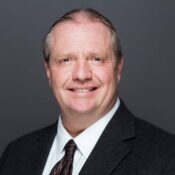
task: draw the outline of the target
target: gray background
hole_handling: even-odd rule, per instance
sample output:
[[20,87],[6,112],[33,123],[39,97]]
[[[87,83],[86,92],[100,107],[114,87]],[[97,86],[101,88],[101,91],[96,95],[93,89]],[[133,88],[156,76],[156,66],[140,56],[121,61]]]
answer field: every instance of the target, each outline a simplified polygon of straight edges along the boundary
[[90,1],[77,0],[72,1],[48,0],[32,0],[28,1],[20,0],[0,0],[0,107],[0,154],[10,140],[14,139],[24,134],[45,126],[56,121],[59,111],[54,98],[49,87],[44,70],[41,46],[42,37],[54,20],[68,10],[79,7],[92,7],[97,9],[109,18],[118,28],[122,44],[125,61],[122,80],[120,87],[120,96],[134,113],[138,116],[172,133],[175,133],[175,109],[174,105],[175,97],[175,83],[174,79],[175,71],[175,2],[174,0],[120,0],[112,1],[102,0]]

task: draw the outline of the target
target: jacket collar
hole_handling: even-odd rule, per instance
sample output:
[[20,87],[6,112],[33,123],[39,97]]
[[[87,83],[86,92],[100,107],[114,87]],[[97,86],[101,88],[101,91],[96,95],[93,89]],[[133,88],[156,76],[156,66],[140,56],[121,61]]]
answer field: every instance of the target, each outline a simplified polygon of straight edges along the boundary
[[106,128],[100,138],[91,154],[84,165],[81,171],[80,170],[80,175],[94,175],[98,174],[103,175],[109,175],[112,171],[123,159],[127,157],[127,155],[131,152],[131,148],[124,141],[135,137],[134,125],[134,121],[133,116],[128,110],[125,106],[123,102],[121,101],[120,107],[111,120],[108,124]]
[[[57,122],[52,125],[49,126],[45,129],[40,131],[42,132],[35,138],[36,145],[37,145],[35,154],[34,152],[33,154],[34,158],[32,159],[33,161],[31,162],[32,166],[36,168],[33,173],[33,174],[34,175],[34,172],[36,175],[41,174],[42,174],[45,164],[51,148],[53,141],[57,131]],[[29,174],[31,174],[30,172]]]

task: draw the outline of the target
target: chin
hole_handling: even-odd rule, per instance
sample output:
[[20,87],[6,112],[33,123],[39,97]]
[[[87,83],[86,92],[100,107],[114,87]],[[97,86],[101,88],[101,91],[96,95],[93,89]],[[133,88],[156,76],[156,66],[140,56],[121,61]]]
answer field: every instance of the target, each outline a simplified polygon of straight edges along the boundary
[[96,110],[92,107],[89,107],[80,105],[75,108],[74,106],[74,108],[72,107],[70,108],[72,112],[83,115],[88,115],[92,113],[94,113],[92,112]]

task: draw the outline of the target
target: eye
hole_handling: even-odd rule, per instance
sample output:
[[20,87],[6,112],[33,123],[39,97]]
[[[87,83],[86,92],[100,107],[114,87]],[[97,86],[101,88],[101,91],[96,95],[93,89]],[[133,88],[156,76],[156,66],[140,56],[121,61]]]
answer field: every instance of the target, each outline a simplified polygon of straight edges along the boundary
[[93,60],[99,62],[103,60],[99,57],[95,57],[94,59],[93,57]]
[[93,57],[89,59],[91,60],[90,61],[94,64],[97,64],[98,65],[103,63],[104,61],[104,59],[100,57]]
[[60,64],[67,64],[71,62],[73,60],[71,58],[67,57],[63,58],[62,57],[59,61]]
[[69,58],[64,58],[63,57],[62,62],[68,62],[72,60]]
[[92,56],[91,61],[97,61],[98,62],[103,60],[99,57],[93,57]]

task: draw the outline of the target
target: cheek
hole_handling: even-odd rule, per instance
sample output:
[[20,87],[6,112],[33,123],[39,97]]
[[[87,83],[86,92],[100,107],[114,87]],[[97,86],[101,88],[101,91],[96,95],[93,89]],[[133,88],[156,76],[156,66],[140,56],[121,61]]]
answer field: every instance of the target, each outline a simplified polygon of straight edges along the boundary
[[53,89],[60,88],[63,86],[67,78],[67,74],[62,71],[54,70],[52,70],[51,74],[51,78],[50,79],[51,85]]
[[112,83],[113,84],[117,79],[117,75],[114,71],[113,67],[109,66],[111,67],[104,68],[94,69],[94,73],[99,80],[104,84],[109,85]]

